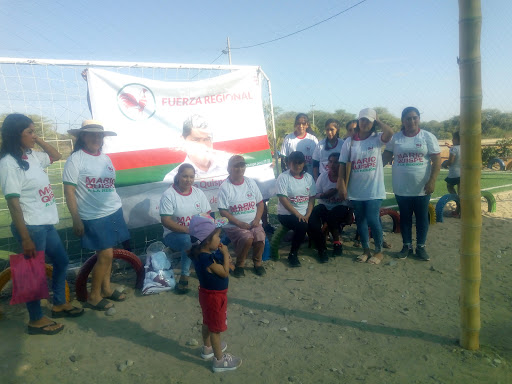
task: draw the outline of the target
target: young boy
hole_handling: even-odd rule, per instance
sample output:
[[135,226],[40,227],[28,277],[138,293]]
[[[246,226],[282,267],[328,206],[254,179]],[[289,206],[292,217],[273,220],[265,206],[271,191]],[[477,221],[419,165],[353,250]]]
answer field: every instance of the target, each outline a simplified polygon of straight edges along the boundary
[[[448,161],[447,166],[449,167],[449,171],[448,175],[445,179],[447,185],[447,189],[450,194],[458,194],[460,186],[460,136],[459,131],[452,132],[452,138],[453,146],[450,148]],[[458,204],[456,210],[452,216],[459,217],[460,215],[460,208]],[[457,187],[457,190],[454,188]]]

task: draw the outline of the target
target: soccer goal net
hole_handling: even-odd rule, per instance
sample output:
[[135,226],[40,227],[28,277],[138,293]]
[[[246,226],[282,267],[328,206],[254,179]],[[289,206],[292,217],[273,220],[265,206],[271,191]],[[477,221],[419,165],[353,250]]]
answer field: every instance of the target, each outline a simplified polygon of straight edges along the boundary
[[[25,114],[33,120],[38,135],[51,144],[63,155],[63,159],[51,165],[48,169],[48,173],[58,206],[60,221],[57,228],[73,263],[82,263],[91,255],[80,248],[80,239],[73,235],[71,218],[65,203],[62,181],[62,173],[66,159],[72,151],[73,145],[72,137],[66,133],[69,129],[80,128],[82,121],[91,117],[87,83],[84,72],[85,69],[97,68],[146,79],[175,82],[191,82],[209,79],[235,71],[247,69],[247,66],[207,65],[154,63],[81,61],[32,59],[0,58],[0,125],[8,114],[15,112]],[[11,218],[4,196],[0,194],[0,259],[7,259],[8,255],[20,251],[19,245],[12,236],[10,228]],[[263,71],[258,67],[260,81],[265,123],[271,149],[274,150],[274,122],[270,81]],[[148,243],[161,239],[162,233],[162,225],[153,225],[131,230],[131,243],[134,250],[142,252]]]

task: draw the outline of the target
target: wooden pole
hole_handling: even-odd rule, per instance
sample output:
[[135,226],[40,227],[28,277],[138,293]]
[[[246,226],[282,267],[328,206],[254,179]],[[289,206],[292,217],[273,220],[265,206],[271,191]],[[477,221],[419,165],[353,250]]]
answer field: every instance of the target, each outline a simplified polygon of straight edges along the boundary
[[460,344],[464,349],[475,350],[479,348],[480,317],[480,299],[479,294],[481,278],[480,261],[480,241],[482,220],[481,215],[481,193],[480,188],[481,166],[481,111],[482,99],[480,41],[482,16],[480,0],[459,0],[459,59],[460,81],[460,127],[461,149],[461,187],[460,192],[462,225],[461,234],[460,262],[461,266],[461,289],[460,298],[461,332]]

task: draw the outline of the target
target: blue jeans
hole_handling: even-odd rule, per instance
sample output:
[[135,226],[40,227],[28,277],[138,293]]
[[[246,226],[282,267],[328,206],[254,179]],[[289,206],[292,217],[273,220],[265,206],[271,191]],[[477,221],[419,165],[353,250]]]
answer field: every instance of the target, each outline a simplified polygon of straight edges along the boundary
[[416,240],[417,246],[424,246],[426,242],[429,226],[428,211],[428,207],[431,195],[421,196],[401,196],[395,195],[399,207],[400,215],[400,228],[404,245],[412,245],[412,216],[414,212],[416,220]]
[[188,234],[184,233],[171,232],[163,238],[163,243],[168,247],[177,252],[181,252],[181,275],[190,276],[190,267],[192,262],[187,254],[191,247],[191,239]]
[[351,200],[353,206],[356,219],[357,229],[363,249],[369,249],[369,235],[368,226],[371,229],[375,244],[375,251],[379,253],[382,249],[383,235],[382,226],[380,220],[380,208],[382,201],[381,199],[377,199],[373,200],[369,200],[361,201]]
[[[53,305],[61,305],[66,303],[65,290],[65,285],[67,268],[69,263],[69,259],[67,253],[59,236],[53,225],[26,225],[27,229],[37,251],[44,251],[46,256],[50,259],[53,266],[52,282],[53,300]],[[43,317],[40,300],[25,303],[29,314],[30,321],[37,321]],[[21,245],[21,237],[12,222],[11,227],[13,235]]]

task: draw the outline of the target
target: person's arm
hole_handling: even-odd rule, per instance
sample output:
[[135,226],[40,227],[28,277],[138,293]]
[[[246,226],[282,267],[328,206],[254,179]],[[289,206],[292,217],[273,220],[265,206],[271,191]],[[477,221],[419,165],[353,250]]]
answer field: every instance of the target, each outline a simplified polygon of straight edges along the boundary
[[64,186],[64,190],[66,201],[67,206],[72,218],[73,226],[73,231],[75,235],[79,237],[83,236],[84,232],[84,228],[83,223],[79,215],[75,191],[76,193],[76,186],[71,184],[66,184],[65,182]]
[[385,150],[382,155],[383,166],[385,166],[392,161],[393,157],[393,152],[386,150]]
[[340,162],[338,174],[337,187],[338,192],[342,200],[346,200],[347,198],[347,190],[345,182],[346,168],[346,164],[342,162]]
[[162,225],[173,232],[184,233],[189,233],[189,229],[187,226],[179,224],[175,221],[174,221],[170,215],[161,215],[161,221]]
[[446,166],[448,167],[452,165],[455,161],[455,156],[456,158],[455,154],[451,153],[450,152],[449,158],[448,158]]
[[392,137],[394,132],[393,131],[388,125],[381,121],[377,118],[375,121],[377,122],[377,126],[379,126],[380,127],[382,131],[382,135],[381,138],[382,142],[387,143]]
[[435,184],[440,171],[441,163],[441,156],[439,152],[438,154],[434,154],[430,155],[430,160],[432,164],[431,167],[431,172],[430,177],[426,184],[424,188],[426,194],[429,195],[433,193],[435,189]]
[[308,206],[305,217],[305,220],[307,223],[310,217],[312,212],[315,205],[315,198],[314,196],[310,196],[309,203],[308,201]]
[[40,137],[36,137],[35,142],[42,148],[45,153],[47,153],[50,158],[51,161],[57,161],[61,159],[62,155],[51,145],[47,143],[42,139]]
[[260,222],[264,211],[264,203],[265,202],[261,201],[256,205],[256,215],[253,221],[251,222],[250,227],[253,228],[260,226]]
[[229,276],[230,266],[230,255],[228,250],[226,246],[221,243],[219,247],[220,250],[223,255],[223,263],[222,265],[218,263],[213,258],[213,262],[207,269],[209,272],[214,273],[219,276],[223,278],[225,278]]
[[15,227],[19,234],[21,238],[21,245],[23,250],[23,254],[30,257],[35,257],[36,253],[35,245],[31,239],[27,228],[24,221],[24,218],[20,203],[19,202],[19,197],[11,197],[7,199],[7,204]]
[[313,177],[315,181],[315,183],[319,176],[319,172],[320,162],[317,160],[313,160]]

